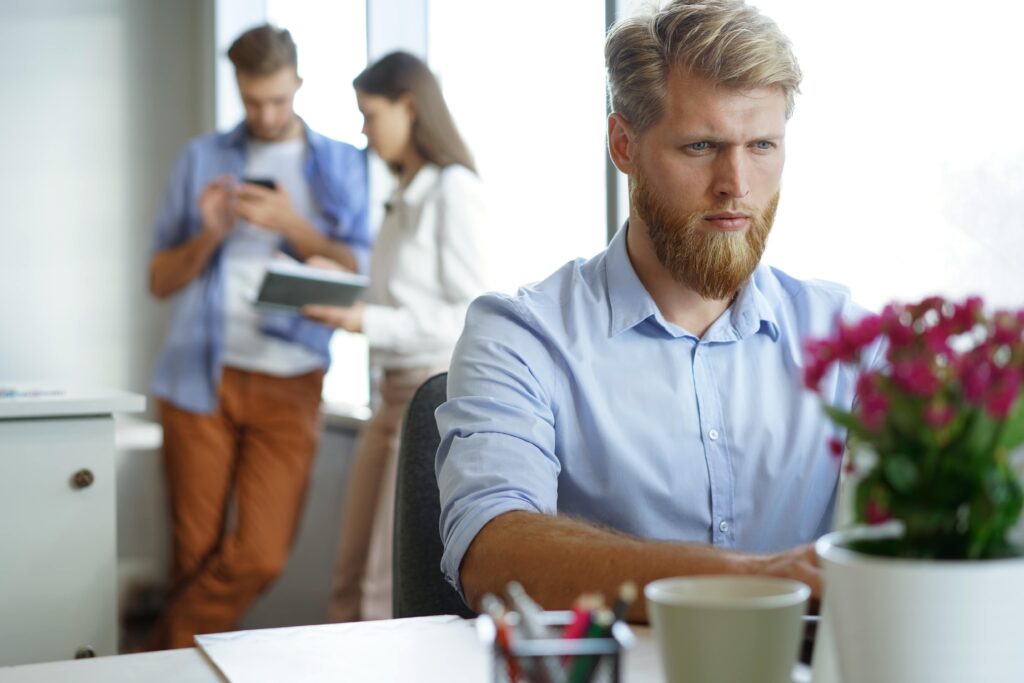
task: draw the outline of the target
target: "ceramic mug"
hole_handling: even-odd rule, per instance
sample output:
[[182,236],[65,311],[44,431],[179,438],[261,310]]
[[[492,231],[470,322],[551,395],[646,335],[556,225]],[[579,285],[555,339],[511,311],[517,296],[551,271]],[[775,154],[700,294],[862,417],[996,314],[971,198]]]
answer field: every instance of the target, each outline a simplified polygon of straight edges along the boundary
[[801,639],[802,622],[811,590],[799,581],[771,577],[749,576],[693,576],[656,580],[644,588],[648,613],[659,649],[666,681],[670,683],[790,683]]

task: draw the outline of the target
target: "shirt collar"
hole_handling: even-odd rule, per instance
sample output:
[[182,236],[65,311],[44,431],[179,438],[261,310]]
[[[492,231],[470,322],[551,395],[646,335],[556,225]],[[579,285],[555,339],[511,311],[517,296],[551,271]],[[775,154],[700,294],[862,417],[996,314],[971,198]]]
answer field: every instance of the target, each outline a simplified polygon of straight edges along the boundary
[[389,203],[403,203],[409,205],[413,205],[421,203],[432,188],[436,185],[441,168],[432,163],[426,163],[419,170],[408,185],[396,187],[392,193]]
[[606,278],[610,308],[610,323],[609,336],[615,336],[628,329],[632,328],[652,316],[660,317],[657,306],[637,275],[628,256],[626,241],[628,222],[616,232],[606,251]]
[[[243,149],[247,142],[248,136],[246,121],[242,120],[234,129],[221,135],[220,139],[222,146],[230,148]],[[298,118],[303,127],[303,133],[308,145],[315,150],[325,143],[325,138],[311,129],[301,117]]]
[[[614,336],[641,323],[649,318],[654,317],[660,325],[675,336],[679,328],[664,320],[655,302],[638,277],[629,258],[626,243],[628,221],[614,236],[606,250],[606,276],[611,313],[609,335]],[[774,341],[779,340],[779,328],[774,311],[757,284],[757,273],[764,266],[760,266],[741,288],[735,300],[726,313],[715,322],[703,337],[703,341],[712,342],[735,341],[763,331]]]
[[739,291],[734,301],[725,315],[721,316],[709,329],[702,339],[706,342],[723,342],[736,341],[760,333],[766,334],[773,342],[777,342],[780,336],[778,323],[774,310],[758,285],[759,272],[767,266],[758,266]]

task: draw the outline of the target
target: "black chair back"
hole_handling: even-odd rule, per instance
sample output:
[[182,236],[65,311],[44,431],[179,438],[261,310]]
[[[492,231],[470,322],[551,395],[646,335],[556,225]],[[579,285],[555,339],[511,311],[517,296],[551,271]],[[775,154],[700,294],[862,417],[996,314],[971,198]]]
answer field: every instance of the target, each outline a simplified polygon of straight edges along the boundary
[[446,581],[440,569],[442,546],[439,530],[440,503],[435,471],[435,457],[440,438],[434,415],[435,411],[446,399],[447,372],[428,379],[415,393],[406,412],[398,454],[393,547],[393,610],[395,618],[449,614],[456,614],[468,618],[476,616]]

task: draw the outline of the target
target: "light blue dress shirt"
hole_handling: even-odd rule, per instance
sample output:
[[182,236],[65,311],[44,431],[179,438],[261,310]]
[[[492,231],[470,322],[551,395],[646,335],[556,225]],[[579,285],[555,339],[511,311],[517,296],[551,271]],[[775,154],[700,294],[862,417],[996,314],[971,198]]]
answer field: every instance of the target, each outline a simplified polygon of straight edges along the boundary
[[[152,393],[187,411],[209,413],[216,409],[216,394],[221,375],[225,328],[225,302],[221,244],[201,274],[174,295],[171,326],[157,362],[151,385]],[[368,195],[365,151],[321,135],[306,126],[304,130],[308,149],[304,173],[319,211],[307,218],[314,228],[331,239],[347,244],[355,253],[363,272],[367,269],[372,238],[368,227]],[[152,253],[180,246],[203,229],[197,200],[204,186],[222,174],[232,174],[241,180],[247,160],[247,136],[244,122],[230,132],[198,137],[187,144],[172,173],[156,223]],[[325,367],[330,363],[328,347],[333,329],[295,314],[264,313],[260,327],[264,333],[303,345],[321,357]],[[298,257],[282,238],[281,249]]]
[[[700,338],[665,320],[637,276],[627,255],[624,227],[605,251],[590,260],[570,262],[542,282],[522,288],[515,296],[488,294],[473,302],[448,377],[448,400],[435,413],[442,439],[436,462],[441,501],[442,569],[450,583],[460,590],[459,569],[466,550],[481,528],[494,517],[513,510],[578,516],[642,538],[701,543],[749,551],[772,552],[809,542],[829,530],[841,464],[828,450],[828,438],[844,435],[826,419],[817,396],[803,388],[804,340],[832,332],[837,316],[855,320],[866,312],[851,303],[847,289],[831,283],[800,281],[763,264],[756,270],[727,311]],[[821,385],[834,404],[850,407],[856,377],[848,370],[834,368]]]

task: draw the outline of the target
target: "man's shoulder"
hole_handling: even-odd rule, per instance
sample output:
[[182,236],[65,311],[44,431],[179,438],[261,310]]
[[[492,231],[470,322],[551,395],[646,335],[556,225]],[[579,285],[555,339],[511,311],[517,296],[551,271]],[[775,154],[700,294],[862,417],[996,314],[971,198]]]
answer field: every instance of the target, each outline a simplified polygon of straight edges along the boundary
[[224,147],[226,144],[226,140],[230,133],[220,131],[218,132],[208,133],[196,136],[188,140],[184,146],[185,150],[190,153],[207,152]]
[[775,267],[762,265],[755,271],[754,281],[758,289],[780,321],[789,320],[801,327],[817,328],[832,325],[838,316],[847,319],[858,317],[868,311],[853,301],[849,287],[836,282],[819,279],[801,279]]
[[578,258],[567,262],[543,279],[522,286],[513,294],[492,292],[479,297],[471,306],[467,322],[486,320],[496,316],[511,319],[535,329],[545,329],[554,333],[558,330],[564,330],[570,316],[593,314],[599,309],[607,310],[604,281],[600,276],[603,253],[590,259]]
[[308,141],[311,147],[319,152],[343,158],[360,158],[365,156],[365,151],[349,143],[338,140],[307,127],[306,132]]
[[755,280],[760,290],[767,296],[781,301],[806,297],[839,303],[850,299],[850,289],[846,286],[836,282],[818,279],[800,279],[776,267],[765,265],[758,267],[754,274]]

